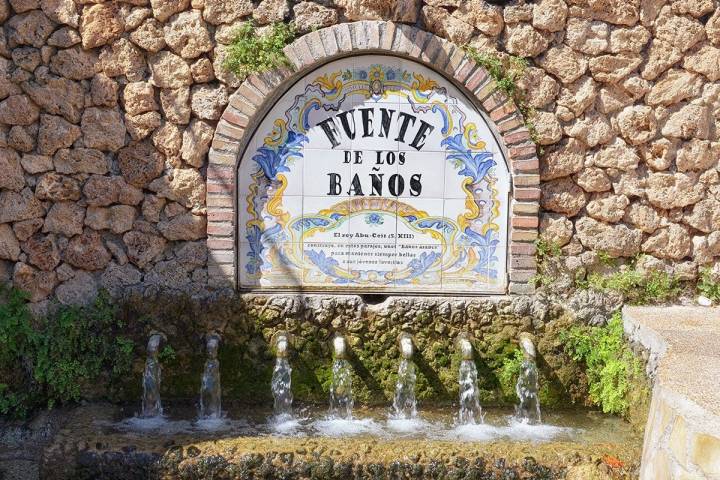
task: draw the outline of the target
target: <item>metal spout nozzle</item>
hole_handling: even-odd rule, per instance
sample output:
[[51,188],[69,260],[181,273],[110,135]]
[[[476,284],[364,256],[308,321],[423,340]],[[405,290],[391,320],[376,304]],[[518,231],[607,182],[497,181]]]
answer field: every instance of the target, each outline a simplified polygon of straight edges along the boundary
[[519,337],[519,341],[523,356],[527,359],[531,360],[535,360],[536,356],[536,351],[534,343],[532,337],[529,333],[521,333]]
[[333,339],[333,347],[334,355],[336,359],[347,359],[347,344],[345,338],[339,335]]
[[461,334],[456,341],[456,346],[460,353],[462,360],[473,360],[473,348],[469,338],[466,334]]
[[409,334],[404,333],[400,335],[398,342],[399,341],[400,352],[402,357],[407,360],[411,358],[414,352],[414,348],[412,338]]

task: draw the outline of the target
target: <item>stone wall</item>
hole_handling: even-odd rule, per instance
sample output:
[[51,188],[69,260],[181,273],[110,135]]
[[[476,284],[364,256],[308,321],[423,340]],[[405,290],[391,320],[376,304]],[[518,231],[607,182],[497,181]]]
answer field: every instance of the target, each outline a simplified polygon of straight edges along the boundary
[[543,152],[539,167],[543,237],[562,246],[570,267],[594,262],[600,249],[612,256],[629,257],[643,252],[669,264],[676,272],[692,278],[700,265],[711,265],[720,251],[720,212],[717,123],[720,112],[720,14],[716,0],[516,0],[499,7],[480,0],[326,0],[297,2],[285,0],[137,0],[97,3],[67,0],[0,0],[0,71],[0,278],[29,291],[35,303],[55,297],[64,303],[82,302],[103,286],[115,294],[130,289],[168,290],[200,294],[208,289],[206,194],[216,187],[206,183],[207,157],[216,123],[241,80],[221,67],[235,26],[252,18],[260,25],[293,19],[300,33],[346,21],[380,19],[412,24],[454,42],[529,58],[531,66],[520,83],[529,104],[538,110],[535,122]]

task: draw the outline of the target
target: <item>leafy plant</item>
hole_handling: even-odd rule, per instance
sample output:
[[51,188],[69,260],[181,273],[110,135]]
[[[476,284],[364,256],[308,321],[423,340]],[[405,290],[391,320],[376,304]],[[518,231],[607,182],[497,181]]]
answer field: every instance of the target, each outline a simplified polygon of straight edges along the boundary
[[5,383],[0,383],[0,413],[23,417],[33,409],[45,405],[51,407],[55,404],[79,400],[85,388],[91,388],[92,384],[105,376],[111,381],[122,377],[130,371],[135,343],[118,333],[124,325],[116,319],[115,310],[106,294],[100,294],[93,304],[85,307],[59,307],[55,313],[43,318],[33,319],[27,305],[27,297],[20,291],[6,287],[0,287],[0,366],[0,372]]
[[528,59],[511,55],[506,55],[502,57],[495,53],[481,52],[468,44],[463,47],[466,52],[474,61],[487,70],[489,74],[495,81],[499,89],[512,98],[522,115],[526,126],[530,133],[531,138],[536,145],[538,144],[538,134],[533,119],[536,113],[534,108],[528,104],[518,85],[518,81],[523,75],[529,65]]
[[606,413],[626,414],[631,404],[630,397],[634,382],[643,377],[642,365],[624,341],[623,321],[620,312],[616,312],[606,326],[598,327],[577,326],[559,335],[565,350],[575,361],[584,362],[588,379],[590,400]]
[[585,284],[579,283],[579,287],[592,288],[598,290],[613,291],[621,294],[627,303],[639,305],[654,303],[661,303],[673,300],[681,293],[681,285],[679,281],[665,271],[641,272],[632,267],[625,270],[621,270],[608,275],[602,275],[595,273],[589,275]]
[[720,302],[720,282],[715,280],[710,269],[701,269],[697,287],[698,292],[714,302]]
[[503,395],[507,398],[511,398],[516,396],[515,387],[518,377],[520,373],[523,360],[524,360],[522,352],[520,349],[515,349],[512,353],[504,359],[501,367],[499,370],[497,375]]
[[272,24],[267,31],[260,34],[252,22],[245,22],[237,29],[234,39],[230,45],[223,66],[243,78],[251,74],[266,71],[289,63],[282,49],[295,38],[295,30],[293,25],[280,22]]

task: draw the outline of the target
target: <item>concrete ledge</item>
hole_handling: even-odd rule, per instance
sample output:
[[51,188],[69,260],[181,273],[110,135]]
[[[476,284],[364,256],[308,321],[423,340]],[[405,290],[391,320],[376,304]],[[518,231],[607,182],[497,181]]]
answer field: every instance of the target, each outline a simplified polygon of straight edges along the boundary
[[631,341],[638,343],[650,352],[648,372],[654,379],[652,400],[646,426],[640,480],[720,480],[720,308],[679,307],[624,307],[623,314],[625,331]]

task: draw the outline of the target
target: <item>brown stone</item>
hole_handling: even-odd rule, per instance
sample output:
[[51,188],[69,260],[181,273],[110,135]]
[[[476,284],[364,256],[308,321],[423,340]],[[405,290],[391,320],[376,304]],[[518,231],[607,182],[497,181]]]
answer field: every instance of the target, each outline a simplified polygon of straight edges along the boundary
[[206,122],[197,119],[193,119],[188,127],[183,134],[182,139],[182,143],[181,158],[190,165],[198,168],[202,166],[206,155],[209,150],[212,140],[214,132],[214,128]]
[[640,162],[639,156],[634,149],[629,147],[620,139],[616,139],[614,143],[608,146],[603,148],[596,153],[593,159],[594,165],[605,168],[614,168],[627,171],[635,170]]
[[11,95],[0,103],[0,123],[10,125],[29,125],[37,121],[39,114],[39,108],[25,95]]
[[632,26],[639,20],[640,12],[640,0],[587,0],[587,5],[589,6],[592,16],[596,19],[619,25],[625,25]]
[[685,69],[705,76],[711,81],[716,81],[720,80],[720,48],[708,45],[704,45],[701,49],[684,57],[683,66]]
[[687,139],[708,139],[710,132],[710,112],[708,107],[701,105],[689,104],[672,114],[662,129],[662,136],[669,137]]
[[683,52],[688,50],[705,38],[705,30],[702,24],[697,20],[681,15],[664,15],[662,13],[656,22],[655,31],[655,38],[661,41],[664,41]]
[[582,170],[574,179],[577,184],[587,192],[604,192],[610,190],[612,185],[609,178],[603,169],[595,167],[589,167]]
[[557,104],[570,110],[576,117],[582,115],[594,102],[597,96],[597,85],[591,77],[586,76],[579,79],[573,83],[562,88],[557,99]]
[[98,292],[97,284],[93,276],[87,272],[79,271],[74,276],[58,286],[56,289],[55,294],[59,302],[65,305],[71,305],[82,306],[91,304],[96,299]]
[[617,223],[623,218],[626,209],[630,203],[628,199],[625,195],[616,195],[608,193],[603,193],[593,197],[588,203],[586,207],[588,215],[594,219],[610,223]]
[[28,173],[32,175],[45,172],[53,169],[53,164],[52,157],[32,154],[25,154],[20,161],[23,169]]
[[473,27],[460,19],[454,17],[445,9],[428,6],[422,8],[422,18],[428,30],[457,44],[466,44],[471,39],[473,31]]
[[54,235],[46,235],[36,234],[22,244],[22,250],[28,255],[28,262],[41,270],[48,271],[54,270],[60,262],[60,252]]
[[154,179],[158,177],[162,173],[164,165],[164,156],[148,141],[145,141],[133,144],[121,150],[118,156],[118,160],[121,172],[126,181],[130,184],[141,188],[146,186]]
[[19,191],[23,189],[25,185],[25,180],[21,166],[19,154],[13,150],[4,148],[0,148],[0,189],[6,189],[15,191]]
[[43,110],[54,115],[61,115],[70,122],[75,123],[79,123],[84,105],[85,92],[82,86],[77,82],[62,78],[49,75],[42,84],[31,81],[22,83],[21,88],[32,100],[36,104]]
[[153,53],[157,52],[163,49],[166,45],[163,27],[162,23],[154,18],[149,18],[142,23],[137,29],[130,33],[129,39],[141,48]]
[[53,233],[60,234],[68,238],[82,233],[83,229],[82,227],[85,214],[85,208],[73,202],[57,202],[50,208],[44,222],[43,233]]
[[136,210],[133,206],[125,205],[115,205],[108,208],[98,207],[89,207],[85,219],[85,225],[95,230],[110,230],[116,234],[122,234],[132,229],[137,214]]
[[142,214],[145,220],[155,223],[159,222],[160,218],[160,214],[165,205],[166,199],[153,195],[149,194],[144,196],[144,200],[142,204]]
[[205,205],[206,187],[206,183],[199,171],[191,168],[178,168],[173,171],[172,177],[164,176],[152,182],[147,188],[155,192],[160,196],[179,203],[184,206],[196,210],[200,209]]
[[159,112],[152,111],[132,116],[130,115],[125,115],[125,123],[128,133],[133,141],[139,141],[144,139],[150,135],[154,130],[161,126],[162,122],[162,118]]
[[106,206],[117,202],[119,196],[120,184],[117,180],[118,177],[110,177],[99,175],[92,175],[85,183],[83,187],[83,194],[88,205],[93,206]]
[[165,238],[172,241],[181,240],[197,240],[206,237],[206,219],[204,216],[196,215],[188,212],[174,217],[168,220],[158,222],[158,228]]
[[586,72],[588,63],[586,59],[581,55],[569,48],[561,45],[562,46],[555,46],[548,50],[543,57],[541,57],[539,63],[542,68],[559,78],[562,83],[569,84],[580,78]]
[[91,92],[92,105],[100,107],[113,107],[117,105],[117,102],[119,86],[116,82],[103,73],[99,73],[92,78],[91,85]]
[[151,82],[156,86],[162,88],[178,88],[192,84],[192,77],[190,68],[184,59],[174,54],[166,51],[162,51],[149,57],[148,62],[152,73]]
[[534,27],[540,29],[555,32],[562,30],[565,26],[568,10],[567,6],[564,0],[541,0],[533,7],[533,17],[532,22]]
[[193,113],[199,118],[206,120],[218,120],[222,114],[224,108],[228,102],[228,95],[227,88],[221,84],[211,85],[213,84],[201,84],[192,86],[191,95],[191,108]]
[[12,228],[7,224],[0,224],[0,259],[13,261],[14,262],[18,261],[20,253],[20,246]]
[[175,89],[165,89],[161,90],[160,97],[161,106],[167,120],[170,122],[178,124],[187,124],[190,120],[191,113],[190,102],[190,89],[186,87]]
[[617,120],[620,131],[623,137],[632,145],[640,145],[648,142],[655,137],[657,130],[657,122],[653,111],[651,107],[643,106],[634,106],[626,108],[618,114]]
[[677,151],[676,163],[678,171],[684,172],[689,171],[704,171],[717,165],[720,158],[720,143],[716,142],[712,143],[706,140],[693,139],[686,143],[681,147]]
[[83,48],[88,49],[98,47],[109,43],[118,38],[124,31],[124,22],[119,10],[119,4],[112,2],[110,3],[102,3],[84,7],[82,14],[80,28],[80,32]]
[[675,208],[685,207],[699,202],[705,196],[705,189],[703,185],[698,182],[698,175],[687,173],[649,173],[648,184],[646,193],[649,202],[656,207],[667,210]]
[[679,48],[670,43],[657,39],[653,39],[650,46],[648,54],[648,59],[641,71],[642,77],[648,80],[654,80],[682,58],[682,53]]
[[677,150],[675,143],[663,138],[649,144],[641,147],[640,151],[644,161],[649,166],[654,170],[658,171],[667,170],[675,159]]
[[170,20],[164,27],[164,38],[169,48],[175,53],[186,59],[196,58],[202,54],[211,51],[213,46],[207,27],[201,16],[200,11],[195,10],[191,11],[186,11],[173,16]]
[[601,222],[589,217],[582,217],[575,222],[576,236],[583,246],[595,251],[602,251],[613,257],[631,257],[637,254],[640,250],[642,235],[641,231],[632,229],[622,224],[615,225],[611,225]]
[[251,0],[204,0],[203,18],[210,24],[215,25],[230,23],[238,19],[253,14],[254,6]]
[[56,202],[63,201],[75,201],[80,199],[80,187],[77,181],[70,177],[58,174],[53,172],[43,174],[38,181],[35,190],[36,197],[41,200],[48,200]]
[[83,135],[83,141],[86,147],[93,148],[99,150],[116,152],[125,145],[125,139],[126,129],[120,114],[116,109],[112,109],[94,108],[87,108],[83,113],[81,123],[81,127]]
[[545,73],[542,69],[533,67],[528,67],[525,71],[523,76],[518,80],[518,87],[525,93],[528,104],[535,108],[542,108],[554,101],[560,90],[559,84],[551,77]]
[[335,25],[338,21],[338,14],[335,9],[329,8],[310,1],[302,1],[293,7],[296,29],[300,32],[307,32],[312,30]]
[[667,106],[672,105],[686,99],[698,96],[701,92],[703,83],[701,77],[695,74],[681,70],[676,69],[669,71],[657,82],[653,86],[651,90],[647,95],[646,100],[649,105],[663,105]]
[[109,170],[108,161],[103,153],[98,150],[86,148],[75,148],[71,149],[62,149],[57,152],[54,157],[54,163],[55,169],[58,173],[69,174],[83,173],[94,174],[106,174]]
[[565,43],[576,51],[590,55],[597,55],[605,52],[608,48],[609,28],[605,22],[593,21],[589,19],[579,18],[574,17],[567,20],[565,35]]
[[25,220],[13,223],[13,230],[19,242],[23,242],[39,231],[43,227],[44,223],[44,219],[40,218],[32,218],[34,219]]
[[25,189],[19,193],[7,190],[0,191],[0,223],[16,222],[41,217],[45,215],[45,211],[41,203],[33,194],[29,189]]
[[55,272],[49,272],[39,271],[24,263],[19,262],[15,264],[13,276],[13,281],[16,287],[29,293],[31,302],[38,302],[48,297],[52,292],[57,282],[57,277]]
[[30,45],[36,48],[41,48],[54,29],[54,23],[40,10],[31,10],[31,11],[13,16],[5,23],[8,44],[13,48],[20,45]]
[[149,82],[134,82],[126,85],[123,91],[123,103],[126,114],[134,115],[157,110],[158,106],[155,100],[155,93],[154,88]]
[[[158,21],[163,22],[167,21],[171,16],[188,8],[190,4],[190,0],[149,0],[152,8],[153,15]],[[205,9],[212,8],[213,4],[218,3],[225,3],[224,0],[205,0]]]
[[103,48],[99,58],[102,72],[109,77],[116,77],[121,75],[125,75],[128,81],[139,81],[144,79],[147,71],[147,64],[143,52],[126,38],[120,38],[110,45]]
[[87,230],[82,234],[72,238],[64,252],[64,260],[71,265],[82,269],[91,271],[104,269],[110,261],[112,257],[103,244],[99,234],[91,230]]
[[130,261],[142,269],[163,253],[166,244],[166,240],[160,236],[138,231],[132,231],[127,233],[123,237],[123,241],[127,248],[127,254]]
[[212,63],[208,58],[202,57],[194,62],[191,66],[191,72],[193,79],[194,83],[206,83],[211,81],[215,79]]
[[60,116],[47,115],[43,114],[40,118],[40,125],[38,133],[38,153],[45,155],[52,155],[58,150],[62,148],[70,148],[81,135],[81,129],[75,125],[68,122]]
[[498,35],[502,32],[504,25],[502,10],[496,6],[490,4],[484,0],[467,0],[458,3],[458,8],[453,12],[453,16],[474,27],[484,34],[493,37]]
[[585,205],[587,200],[586,195],[583,190],[579,187],[568,177],[558,179],[546,182],[541,185],[542,192],[541,203],[542,208],[553,212],[565,214],[570,217],[577,215]]
[[633,72],[642,62],[642,56],[634,54],[623,53],[615,55],[603,55],[589,59],[589,67],[594,79],[598,81],[613,83],[621,81]]
[[85,51],[79,45],[68,49],[60,50],[51,58],[50,65],[52,72],[62,77],[72,80],[82,80],[92,78],[96,73],[96,67],[98,64],[98,55],[93,51]]
[[627,209],[623,221],[630,224],[646,233],[653,233],[661,225],[661,217],[653,207],[649,205],[636,203],[631,203]]
[[66,24],[74,28],[77,28],[79,24],[79,17],[75,3],[73,0],[41,0],[41,9],[50,20],[60,24]]
[[179,126],[173,123],[166,123],[155,131],[152,136],[152,141],[156,148],[167,157],[175,157],[179,155],[183,142],[183,133]]
[[508,52],[514,55],[524,57],[534,57],[544,52],[548,47],[550,39],[527,23],[520,23],[516,25],[508,26],[507,31],[507,37],[505,43]]
[[586,153],[584,146],[574,138],[564,142],[556,147],[549,150],[542,158],[540,174],[541,180],[545,181],[568,176],[580,171],[583,167]]
[[288,4],[288,0],[261,0],[257,7],[253,12],[253,18],[257,23],[259,25],[266,25],[271,23],[284,21],[287,16],[289,16],[290,8]]
[[614,53],[626,52],[639,53],[645,48],[651,37],[650,33],[644,26],[638,25],[632,28],[620,28],[612,31],[610,37],[610,50]]
[[553,214],[543,214],[541,219],[540,228],[540,237],[549,244],[558,247],[562,247],[569,243],[572,238],[573,232],[573,225],[570,220],[561,215]]
[[651,254],[659,258],[674,260],[680,260],[691,255],[693,246],[692,239],[686,228],[676,224],[670,224],[669,226],[658,230],[654,233],[643,243],[642,248],[643,252]]

